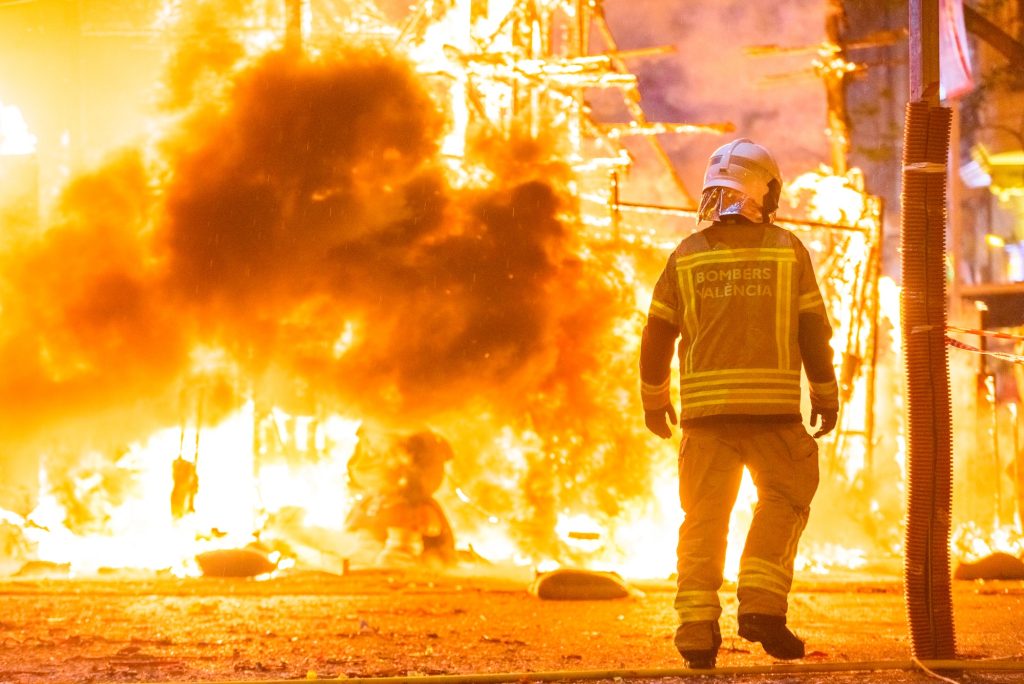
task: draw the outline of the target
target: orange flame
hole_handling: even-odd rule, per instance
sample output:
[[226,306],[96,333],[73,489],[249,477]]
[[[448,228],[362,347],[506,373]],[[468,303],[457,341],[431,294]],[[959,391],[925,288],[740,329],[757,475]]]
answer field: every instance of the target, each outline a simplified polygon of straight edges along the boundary
[[19,108],[13,105],[6,105],[0,100],[0,155],[27,155],[35,153],[37,140],[36,136],[32,134]]

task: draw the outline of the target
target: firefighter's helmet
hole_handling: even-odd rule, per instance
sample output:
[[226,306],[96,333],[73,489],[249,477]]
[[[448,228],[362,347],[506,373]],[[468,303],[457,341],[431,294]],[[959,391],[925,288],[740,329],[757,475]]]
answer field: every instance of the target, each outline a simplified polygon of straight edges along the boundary
[[705,173],[699,215],[700,220],[726,220],[730,217],[742,216],[754,222],[771,222],[777,209],[782,185],[781,173],[775,160],[768,150],[746,138],[740,138],[720,147],[711,154]]

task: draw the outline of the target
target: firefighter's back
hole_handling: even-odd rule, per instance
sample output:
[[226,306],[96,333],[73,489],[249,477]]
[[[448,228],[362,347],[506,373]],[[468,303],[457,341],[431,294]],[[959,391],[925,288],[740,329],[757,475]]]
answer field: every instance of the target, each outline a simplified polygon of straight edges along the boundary
[[792,234],[771,224],[734,223],[715,224],[684,240],[675,252],[675,265],[682,305],[680,370],[684,420],[719,414],[791,414],[799,412],[800,384],[800,356],[797,340],[801,259],[800,246]]

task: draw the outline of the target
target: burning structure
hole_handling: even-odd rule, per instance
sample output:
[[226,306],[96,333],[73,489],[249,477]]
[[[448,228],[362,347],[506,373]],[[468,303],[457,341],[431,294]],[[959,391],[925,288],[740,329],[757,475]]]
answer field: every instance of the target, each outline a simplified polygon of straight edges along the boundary
[[[396,29],[374,11],[329,16],[342,30],[328,37],[312,31],[309,5],[180,8],[171,25],[182,35],[204,37],[171,55],[163,97],[164,127],[148,147],[125,151],[67,186],[47,228],[17,241],[6,251],[3,358],[14,371],[3,379],[3,436],[9,458],[43,457],[37,506],[5,514],[31,555],[88,569],[99,565],[189,568],[197,551],[259,542],[279,556],[333,567],[356,552],[338,532],[352,506],[351,455],[359,449],[358,427],[369,420],[399,434],[441,434],[461,456],[450,463],[447,500],[457,536],[485,559],[611,563],[628,571],[641,545],[663,546],[657,527],[674,527],[675,494],[658,490],[673,460],[634,426],[633,365],[646,274],[661,266],[657,235],[639,228],[649,216],[687,211],[620,201],[619,186],[632,163],[622,137],[639,136],[667,161],[654,133],[727,131],[725,124],[651,124],[639,106],[638,90],[598,6],[571,1],[548,6],[423,3]],[[848,413],[830,454],[855,480],[871,459],[873,355],[876,349],[879,213],[856,176],[825,172],[792,185],[812,197],[800,228],[817,230],[835,314],[844,320],[840,350]],[[586,95],[596,89],[620,92],[630,122],[600,125],[589,116]],[[830,206],[820,188],[832,182],[848,206]],[[594,27],[603,51],[592,55]]]
[[[692,216],[690,198],[658,135],[726,132],[729,124],[654,123],[641,108],[638,82],[625,62],[660,50],[620,50],[599,4],[572,1],[545,3],[423,2],[395,21],[388,7],[260,3],[177,4],[153,20],[182,40],[168,59],[158,127],[145,144],[126,149],[68,185],[43,228],[4,243],[0,356],[11,371],[0,380],[0,437],[7,462],[39,464],[38,490],[27,502],[1,501],[9,557],[68,563],[83,573],[101,566],[163,568],[190,574],[199,553],[254,544],[282,569],[292,562],[338,570],[349,559],[376,561],[352,530],[353,513],[374,509],[415,460],[408,440],[432,434],[451,448],[451,456],[434,463],[417,502],[391,507],[400,523],[368,526],[378,547],[403,540],[407,548],[452,533],[441,547],[494,561],[612,567],[628,575],[670,571],[677,514],[673,451],[645,436],[635,389],[635,356],[646,298],[671,237],[663,223]],[[865,548],[898,551],[903,492],[876,483],[901,481],[899,405],[876,419],[877,395],[899,397],[894,354],[884,342],[895,286],[881,276],[881,205],[841,156],[790,183],[783,225],[806,233],[833,318],[844,408],[839,431],[823,451],[836,504],[808,529],[805,568],[864,563]],[[670,180],[662,196],[626,201],[636,139]],[[371,424],[400,465],[368,478],[356,466]],[[600,122],[590,103],[615,99],[625,121]],[[842,116],[834,116],[832,148],[843,154]]]
[[[164,97],[165,128],[147,149],[128,150],[68,186],[47,229],[17,240],[7,253],[4,357],[17,371],[4,379],[5,415],[2,431],[11,459],[45,454],[38,507],[7,513],[7,524],[20,528],[40,557],[76,564],[168,567],[194,555],[195,537],[212,545],[247,543],[279,511],[303,502],[302,526],[337,527],[346,515],[346,466],[360,423],[370,419],[399,431],[458,430],[457,447],[474,452],[473,470],[490,470],[492,481],[457,486],[459,501],[493,501],[494,510],[521,511],[512,521],[483,516],[486,543],[506,544],[503,555],[523,544],[558,556],[557,505],[573,504],[615,515],[616,500],[588,501],[596,492],[554,487],[561,480],[584,482],[597,470],[617,467],[609,447],[624,438],[610,418],[624,413],[629,394],[603,386],[611,363],[626,377],[629,331],[608,323],[627,319],[634,303],[623,270],[632,267],[610,243],[588,245],[578,223],[582,164],[603,180],[627,162],[607,130],[594,138],[617,156],[580,155],[585,117],[577,91],[601,85],[624,87],[635,98],[635,79],[613,71],[613,57],[586,58],[575,48],[540,42],[572,26],[564,6],[537,18],[518,6],[474,20],[480,45],[437,43],[440,26],[469,26],[469,7],[420,8],[403,31],[388,31],[368,13],[340,42],[303,40],[302,6],[278,17],[289,27],[283,48],[252,27],[276,24],[265,7],[195,8],[179,16],[176,30],[204,41],[172,56]],[[161,542],[148,559],[138,543],[160,529]],[[639,470],[623,486],[640,492],[650,481]],[[434,62],[392,49],[408,38],[412,53],[432,54]],[[85,541],[95,536],[111,541],[105,552]],[[529,472],[530,489],[517,489]]]

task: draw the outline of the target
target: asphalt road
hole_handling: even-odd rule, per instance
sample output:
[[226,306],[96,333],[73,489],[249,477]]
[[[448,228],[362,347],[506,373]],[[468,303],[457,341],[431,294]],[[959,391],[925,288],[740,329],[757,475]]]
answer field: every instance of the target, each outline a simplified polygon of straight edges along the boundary
[[[660,681],[688,676],[672,644],[672,586],[669,580],[632,583],[636,595],[618,600],[542,601],[527,590],[532,577],[524,571],[499,573],[492,568],[466,568],[454,573],[366,570],[343,575],[301,572],[265,581],[238,579],[181,579],[151,575],[116,575],[86,579],[42,577],[0,580],[0,682],[27,684],[62,682],[196,682],[472,675],[511,673],[550,673],[558,681]],[[703,681],[772,682],[937,682],[928,674],[901,668],[912,658],[900,578],[850,574],[844,577],[798,578],[791,598],[790,623],[807,642],[808,656],[787,666],[774,661],[759,648],[736,637],[734,587],[725,586],[719,671]],[[981,670],[943,673],[949,680],[965,682],[1024,682],[1024,581],[953,583],[958,657]],[[1008,664],[1020,671],[992,670]]]

